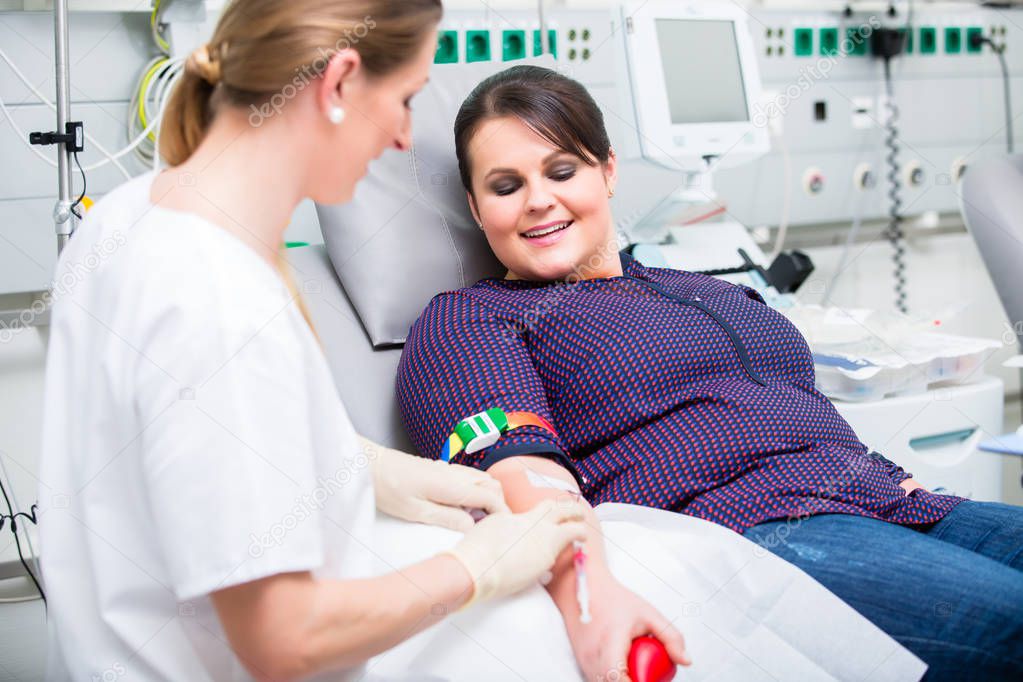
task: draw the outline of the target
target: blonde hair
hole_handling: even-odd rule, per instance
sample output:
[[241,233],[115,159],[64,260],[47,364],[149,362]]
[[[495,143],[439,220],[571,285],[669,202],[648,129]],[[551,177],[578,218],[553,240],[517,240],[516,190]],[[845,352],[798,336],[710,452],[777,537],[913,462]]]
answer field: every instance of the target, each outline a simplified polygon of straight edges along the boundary
[[[160,130],[160,153],[170,166],[180,165],[190,157],[202,141],[219,107],[228,106],[251,109],[249,121],[256,128],[313,80],[321,76],[334,53],[350,47],[359,53],[364,70],[372,77],[386,75],[410,60],[442,16],[441,0],[232,0],[224,9],[209,43],[193,52],[167,104]],[[280,252],[277,267],[307,322],[316,334],[309,311]]]
[[232,0],[224,9],[209,43],[193,52],[165,110],[160,133],[160,154],[172,167],[185,161],[199,146],[219,106],[230,105],[251,110],[268,117],[281,106],[268,107],[275,101],[285,102],[322,74],[333,53],[350,47],[358,52],[368,75],[386,75],[407,62],[442,16],[441,0]]

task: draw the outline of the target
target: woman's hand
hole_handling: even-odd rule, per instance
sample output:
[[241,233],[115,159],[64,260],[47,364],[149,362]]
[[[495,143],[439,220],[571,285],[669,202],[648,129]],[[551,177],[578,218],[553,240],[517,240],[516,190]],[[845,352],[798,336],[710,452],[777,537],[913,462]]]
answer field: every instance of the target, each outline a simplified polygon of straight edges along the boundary
[[903,481],[899,484],[906,492],[907,497],[914,489],[923,488],[924,486],[913,479],[910,478]]
[[611,577],[596,581],[591,577],[591,603],[592,621],[587,624],[580,623],[578,618],[566,618],[566,624],[576,659],[583,673],[585,682],[605,682],[609,680],[628,680],[627,661],[633,638],[651,634],[663,643],[674,663],[678,665],[690,665],[682,634],[650,604]]
[[382,446],[360,437],[363,452],[372,463],[373,468],[376,505],[380,511],[405,520],[444,527],[464,533],[474,526],[475,520],[468,510],[481,509],[488,513],[509,512],[500,482],[486,473],[467,467],[418,457]]

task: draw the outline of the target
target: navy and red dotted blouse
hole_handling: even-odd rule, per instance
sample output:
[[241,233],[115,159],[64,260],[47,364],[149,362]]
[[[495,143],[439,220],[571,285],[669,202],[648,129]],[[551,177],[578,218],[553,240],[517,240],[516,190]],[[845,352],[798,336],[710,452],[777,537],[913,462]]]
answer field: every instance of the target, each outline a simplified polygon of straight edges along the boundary
[[405,425],[421,455],[435,459],[458,421],[489,408],[534,412],[551,421],[557,435],[531,425],[510,431],[491,447],[470,455],[462,453],[451,461],[484,469],[503,459],[520,455],[548,456],[572,471],[589,503],[622,502],[675,511],[713,521],[741,533],[760,522],[825,513],[854,514],[906,525],[937,521],[963,499],[917,489],[908,495],[898,484],[911,475],[877,453],[869,452],[829,400],[814,387],[814,366],[805,340],[786,318],[766,305],[755,291],[704,275],[644,266],[623,253],[623,276],[566,283],[545,283],[491,279],[434,298],[411,330],[398,369],[397,394]]

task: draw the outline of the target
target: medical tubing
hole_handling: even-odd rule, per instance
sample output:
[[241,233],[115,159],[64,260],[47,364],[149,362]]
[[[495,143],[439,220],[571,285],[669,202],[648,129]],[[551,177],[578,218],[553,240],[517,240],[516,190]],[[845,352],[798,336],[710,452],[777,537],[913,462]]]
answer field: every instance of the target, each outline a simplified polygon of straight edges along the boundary
[[886,95],[886,105],[888,112],[885,124],[885,145],[888,151],[885,159],[889,169],[887,177],[889,182],[889,221],[885,234],[893,249],[892,259],[893,263],[895,308],[904,314],[908,312],[906,288],[904,235],[902,229],[902,205],[901,190],[902,184],[900,179],[901,167],[898,157],[900,150],[898,138],[899,130],[897,125],[899,110],[895,102],[889,59],[885,59],[884,64]]
[[[90,134],[85,132],[85,138],[90,141],[106,159],[84,168],[88,171],[98,168],[111,162],[128,181],[133,178],[124,167],[116,160],[121,154],[113,155]],[[56,111],[56,105],[52,102],[35,87],[0,47],[0,58],[7,64],[22,83],[42,102],[52,110]]]
[[81,175],[82,181],[82,189],[80,194],[72,204],[69,210],[80,220],[84,217],[76,209],[82,202],[86,194],[87,182],[86,175],[79,160],[77,152],[73,152],[73,159]]
[[1006,49],[1004,48],[998,48],[995,52],[998,56],[998,63],[1002,64],[1002,84],[1005,92],[1006,104],[1006,147],[1010,153],[1015,153],[1015,144],[1013,140],[1013,97],[1012,92],[1009,87],[1009,65],[1006,61]]
[[822,304],[826,307],[830,302],[839,281],[844,273],[849,262],[849,254],[856,241],[862,225],[865,200],[865,192],[860,192],[859,200],[856,205],[856,211],[848,234],[835,272],[827,288]]
[[1007,152],[1013,155],[1014,149],[1013,120],[1011,98],[1010,78],[1007,64],[1004,53],[1004,46],[1000,47],[995,44],[990,38],[985,37],[980,41],[989,45],[998,57],[1003,79],[1003,90],[1005,117],[1006,138]]
[[36,577],[25,559],[18,534],[17,517],[22,516],[32,523],[38,525],[36,513],[39,505],[33,504],[28,513],[14,511],[10,499],[2,481],[0,481],[0,488],[8,513],[0,516],[0,529],[2,529],[7,520],[10,520],[12,532],[15,540],[16,547],[20,562],[39,593],[45,605],[47,604],[45,593]]
[[[25,539],[37,574],[41,575],[41,570],[39,564],[39,560],[30,534],[26,533]],[[3,480],[12,481],[11,477],[4,462],[4,458],[0,455],[0,474]],[[9,492],[13,508],[18,509],[22,508],[17,496],[17,492],[13,486]]]

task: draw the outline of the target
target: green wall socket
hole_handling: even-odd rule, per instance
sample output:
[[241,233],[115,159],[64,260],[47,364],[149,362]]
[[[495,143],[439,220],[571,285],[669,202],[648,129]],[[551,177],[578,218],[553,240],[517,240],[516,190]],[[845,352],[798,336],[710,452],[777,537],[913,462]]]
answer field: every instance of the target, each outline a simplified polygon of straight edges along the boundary
[[490,41],[490,35],[489,31],[481,30],[466,31],[466,62],[472,62],[489,61],[491,58]]
[[502,57],[503,61],[510,61],[524,58],[527,56],[526,45],[526,32],[523,30],[504,30],[502,38]]
[[937,50],[937,38],[936,29],[933,27],[922,27],[920,30],[920,39],[919,52],[922,54],[934,54]]
[[[548,40],[550,48],[550,53],[555,57],[557,57],[557,32],[553,29],[548,29]],[[541,43],[540,32],[539,30],[533,30],[533,55],[538,57],[541,53],[542,47]]]
[[956,27],[947,27],[944,29],[945,45],[945,52],[948,54],[959,54],[962,50],[962,32],[960,28]]
[[434,63],[443,64],[458,62],[458,31],[447,30],[439,32],[437,50],[435,54]]
[[847,29],[846,34],[846,40],[849,55],[863,56],[869,53],[869,33],[864,29],[869,29],[869,27],[852,27]]
[[826,56],[837,56],[839,51],[838,28],[822,28],[820,31],[820,54]]
[[983,51],[984,44],[982,43],[975,46],[973,42],[974,36],[983,36],[984,34],[983,29],[979,27],[968,27],[966,30],[966,50],[970,53],[979,53]]
[[813,30],[808,28],[797,28],[794,33],[794,51],[796,56],[811,56],[813,53]]

